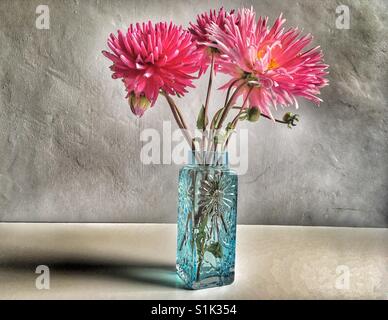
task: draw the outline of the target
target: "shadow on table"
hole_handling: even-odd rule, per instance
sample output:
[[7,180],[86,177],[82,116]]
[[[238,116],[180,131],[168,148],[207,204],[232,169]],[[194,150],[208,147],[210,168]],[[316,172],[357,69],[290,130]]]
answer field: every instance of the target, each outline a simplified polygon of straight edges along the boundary
[[0,269],[14,269],[35,272],[37,266],[41,265],[45,265],[49,267],[51,272],[59,272],[63,274],[72,273],[77,273],[86,276],[95,276],[103,278],[119,278],[125,281],[129,281],[154,285],[175,288],[184,289],[184,285],[177,275],[175,269],[175,265],[170,265],[137,260],[127,261],[113,261],[109,262],[98,259],[69,257],[65,258],[49,258],[45,257],[40,259],[36,258],[24,260],[20,258],[6,261],[0,259]]

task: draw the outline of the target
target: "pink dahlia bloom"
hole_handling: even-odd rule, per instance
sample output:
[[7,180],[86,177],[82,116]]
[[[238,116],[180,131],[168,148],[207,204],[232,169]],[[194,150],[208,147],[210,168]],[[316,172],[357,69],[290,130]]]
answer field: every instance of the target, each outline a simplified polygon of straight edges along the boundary
[[282,27],[286,20],[281,15],[270,29],[268,25],[268,18],[260,17],[257,23],[254,9],[241,9],[238,13],[227,20],[224,29],[213,23],[208,29],[210,37],[218,50],[230,58],[221,65],[221,71],[232,76],[232,80],[221,88],[227,88],[231,85],[237,87],[241,85],[244,81],[248,81],[247,85],[243,86],[236,97],[243,95],[245,99],[249,92],[249,106],[259,108],[261,112],[273,118],[270,109],[271,104],[276,109],[277,105],[286,106],[294,105],[298,107],[296,97],[303,97],[317,104],[322,100],[316,96],[320,94],[320,89],[328,84],[326,78],[328,65],[323,63],[323,54],[319,47],[303,51],[312,41],[312,35],[301,36],[301,32],[295,28],[291,28],[286,31]]
[[183,95],[187,92],[185,87],[193,87],[192,80],[196,78],[192,75],[199,71],[199,61],[201,56],[190,32],[186,31],[172,23],[159,23],[154,25],[150,22],[141,24],[130,25],[126,34],[118,30],[118,36],[111,34],[108,40],[108,46],[112,52],[103,51],[103,54],[113,62],[111,69],[113,73],[112,77],[115,79],[122,78],[128,93],[127,97],[133,113],[141,117],[147,108],[154,105],[161,89],[170,95]]
[[208,29],[213,23],[218,26],[220,30],[224,31],[226,21],[231,19],[231,17],[234,13],[234,10],[227,12],[222,8],[217,12],[216,10],[212,10],[208,13],[206,12],[201,14],[197,16],[196,24],[190,23],[189,31],[192,33],[194,40],[198,42],[198,47],[202,55],[202,58],[200,64],[200,71],[199,76],[206,72],[207,69],[211,62],[211,55],[214,54],[215,64],[215,72],[219,69],[221,61],[221,57],[220,53],[212,43]]

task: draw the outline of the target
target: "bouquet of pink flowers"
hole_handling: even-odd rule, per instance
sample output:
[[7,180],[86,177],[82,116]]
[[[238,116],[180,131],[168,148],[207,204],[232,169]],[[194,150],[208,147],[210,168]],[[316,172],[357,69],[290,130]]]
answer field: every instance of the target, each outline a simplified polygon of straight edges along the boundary
[[[312,35],[303,36],[297,28],[283,29],[285,21],[281,14],[272,27],[268,27],[268,18],[257,18],[253,9],[242,9],[228,12],[222,9],[199,15],[195,23],[191,23],[188,31],[171,23],[147,23],[131,25],[126,33],[119,31],[117,36],[111,35],[107,43],[112,52],[103,51],[104,55],[112,61],[113,79],[121,78],[128,93],[127,98],[132,112],[139,117],[155,104],[160,95],[166,99],[178,126],[182,131],[193,151],[192,163],[180,169],[178,191],[177,272],[188,288],[197,289],[230,284],[234,281],[236,237],[237,197],[238,178],[234,171],[229,169],[226,151],[231,135],[241,121],[257,122],[261,117],[293,127],[299,119],[297,115],[289,112],[280,120],[274,118],[271,108],[298,106],[297,97],[303,97],[319,105],[320,89],[328,84],[326,78],[328,66],[323,63],[323,54],[319,47],[306,49],[312,42]],[[210,74],[206,97],[196,120],[196,126],[200,131],[199,137],[193,138],[175,99],[183,96],[189,87],[193,87],[193,81],[204,75],[209,68]],[[223,73],[231,77],[220,89],[226,91],[225,103],[210,116],[209,108],[214,74]]]
[[[284,29],[285,20],[281,15],[270,28],[268,24],[268,18],[259,17],[257,21],[254,9],[242,9],[228,12],[222,8],[218,12],[214,10],[198,16],[196,23],[191,23],[187,30],[170,22],[131,24],[126,32],[118,31],[118,35],[111,34],[107,42],[111,52],[103,51],[104,55],[112,61],[113,79],[122,79],[128,93],[126,97],[133,113],[140,118],[151,107],[155,105],[160,94],[167,100],[177,124],[183,131],[193,150],[210,151],[224,150],[227,146],[231,134],[235,129],[239,121],[258,121],[260,116],[290,126],[295,126],[299,116],[289,112],[280,120],[274,118],[270,108],[294,106],[298,108],[297,97],[302,97],[318,105],[322,100],[318,97],[320,89],[328,84],[326,77],[328,65],[323,63],[323,54],[319,46],[306,50],[312,41],[312,36],[308,34],[303,36],[297,28]],[[209,83],[205,100],[196,119],[197,128],[203,131],[202,137],[193,139],[191,134],[187,130],[187,124],[173,97],[181,98],[187,91],[188,87],[194,88],[193,81],[204,75],[210,67]],[[219,89],[226,90],[225,104],[210,119],[209,108],[213,79],[216,73],[223,73],[230,76],[230,80]]]

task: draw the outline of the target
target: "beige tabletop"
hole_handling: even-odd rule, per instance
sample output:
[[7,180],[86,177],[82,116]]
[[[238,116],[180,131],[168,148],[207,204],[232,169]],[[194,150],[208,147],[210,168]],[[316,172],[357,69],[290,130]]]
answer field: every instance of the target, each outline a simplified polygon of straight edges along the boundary
[[0,299],[214,299],[346,299],[351,298],[388,299],[388,229],[372,229],[254,226],[238,226],[236,281],[230,286],[196,291],[184,290],[175,275],[175,248],[176,226],[168,224],[0,224]]

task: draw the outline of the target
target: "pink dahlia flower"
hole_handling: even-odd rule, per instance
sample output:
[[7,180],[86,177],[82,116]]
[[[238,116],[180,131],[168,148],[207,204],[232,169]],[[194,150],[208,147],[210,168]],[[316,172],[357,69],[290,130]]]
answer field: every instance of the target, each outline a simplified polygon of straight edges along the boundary
[[[254,9],[241,9],[238,13],[227,20],[223,29],[214,23],[208,28],[210,35],[210,40],[214,42],[217,49],[230,58],[221,65],[221,71],[233,76],[232,80],[222,87],[223,89],[232,86],[241,88],[236,97],[243,95],[244,99],[248,96],[249,106],[259,108],[261,112],[273,118],[270,109],[272,104],[276,109],[277,105],[286,106],[294,105],[298,107],[296,97],[303,97],[317,104],[322,100],[316,96],[320,94],[320,89],[328,84],[326,78],[328,65],[323,63],[323,52],[317,47],[304,52],[304,48],[312,42],[312,35],[301,36],[301,32],[295,28],[291,28],[286,31],[282,27],[286,20],[281,16],[277,19],[272,28],[268,28],[268,18],[260,17],[257,23]],[[244,80],[248,84],[240,87]]]
[[222,8],[217,12],[216,10],[212,10],[208,13],[206,12],[201,14],[197,16],[196,24],[190,23],[189,31],[193,34],[193,39],[197,41],[199,49],[202,55],[202,58],[200,64],[200,71],[199,76],[206,72],[207,69],[211,62],[211,57],[213,53],[215,61],[215,72],[220,68],[219,60],[221,59],[220,53],[212,43],[208,29],[213,23],[218,26],[220,30],[224,31],[226,21],[231,19],[231,15],[235,14],[233,9],[229,13]]
[[113,73],[112,77],[115,79],[122,78],[128,93],[127,97],[133,113],[141,117],[147,108],[154,105],[161,89],[170,95],[183,95],[187,92],[185,87],[193,87],[192,80],[196,78],[192,75],[199,71],[199,61],[201,56],[190,32],[186,31],[172,23],[159,23],[154,25],[150,22],[141,24],[130,25],[126,34],[118,30],[118,36],[111,34],[107,44],[111,52],[103,51],[103,54],[113,62],[111,69]]

